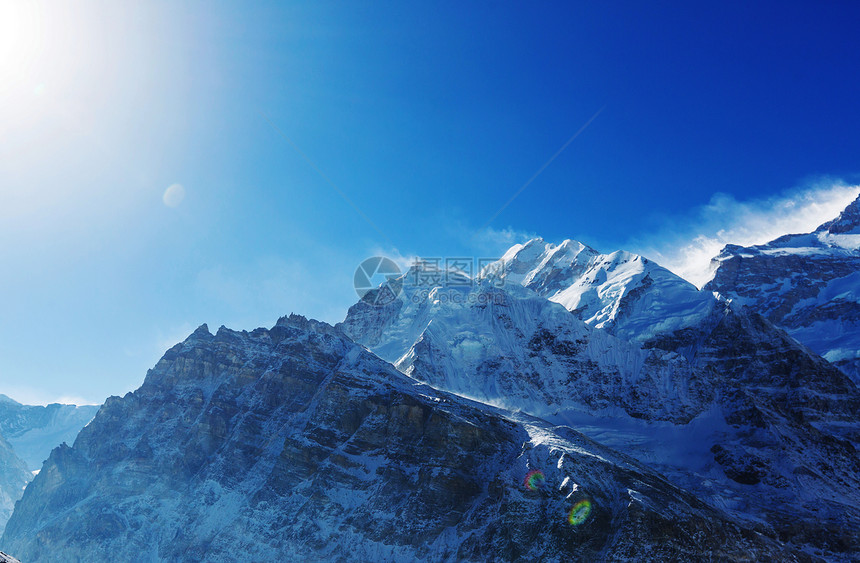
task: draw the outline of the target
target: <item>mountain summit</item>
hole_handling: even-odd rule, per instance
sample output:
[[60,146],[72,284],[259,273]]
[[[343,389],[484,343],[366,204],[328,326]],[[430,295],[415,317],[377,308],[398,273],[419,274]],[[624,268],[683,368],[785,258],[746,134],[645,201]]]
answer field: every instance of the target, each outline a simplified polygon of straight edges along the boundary
[[[445,285],[443,274],[428,287],[412,287],[409,273],[390,283],[400,289],[397,299],[379,307],[364,299],[352,307],[339,329],[420,382],[463,396],[574,427],[599,442],[634,456],[713,505],[720,506],[740,520],[764,521],[783,534],[803,523],[802,532],[792,531],[796,542],[839,551],[846,545],[860,545],[860,536],[841,532],[860,523],[860,512],[853,507],[860,471],[855,448],[860,442],[860,432],[853,422],[860,403],[858,389],[844,374],[757,315],[735,310],[730,304],[692,286],[656,264],[626,252],[601,255],[573,241],[553,246],[537,239],[514,249],[469,284]],[[528,286],[544,291],[551,299],[578,294],[574,310],[540,296]],[[793,506],[791,518],[785,515],[785,506]],[[752,485],[763,494],[750,494]]]
[[825,230],[831,234],[860,234],[860,194],[836,219],[825,223],[818,228],[815,232],[820,232]]
[[728,245],[712,262],[715,269],[714,277],[704,288],[718,292],[738,305],[761,314],[811,349],[836,365],[856,381],[860,383],[860,196],[836,218],[822,225],[812,233],[784,235],[766,244],[747,247]]
[[654,262],[642,256],[624,251],[602,254],[579,242],[570,240],[555,245],[538,238],[510,248],[498,262],[487,267],[482,274],[523,286],[552,301],[559,303],[589,325],[606,330],[619,337],[643,342],[658,334],[681,329],[695,324],[709,315],[716,303],[712,295],[698,291],[695,286]]
[[418,384],[323,323],[292,315],[268,330],[237,332],[222,328],[215,335],[200,330],[165,354],[135,393],[109,399],[71,447],[58,447],[20,501],[2,539],[3,547],[25,561],[284,561],[288,560],[431,561],[543,560],[659,561],[686,560],[704,552],[719,560],[798,560],[802,555],[772,537],[736,522],[627,457],[599,445],[570,429],[483,405]]
[[[785,236],[760,247],[724,249],[712,288],[702,291],[647,258],[623,251],[602,254],[572,239],[557,245],[538,239],[517,245],[475,277],[424,263],[368,292],[336,327],[292,314],[270,328],[239,332],[222,327],[213,335],[205,324],[165,353],[136,392],[109,399],[73,442],[54,449],[14,510],[0,545],[26,561],[426,560],[431,561],[541,560],[660,561],[718,560],[847,561],[860,549],[860,428],[860,391],[833,359],[856,349],[858,257],[857,202],[813,233]],[[810,333],[829,340],[824,358],[773,324],[777,321],[799,339]],[[0,408],[16,408],[0,396]]]

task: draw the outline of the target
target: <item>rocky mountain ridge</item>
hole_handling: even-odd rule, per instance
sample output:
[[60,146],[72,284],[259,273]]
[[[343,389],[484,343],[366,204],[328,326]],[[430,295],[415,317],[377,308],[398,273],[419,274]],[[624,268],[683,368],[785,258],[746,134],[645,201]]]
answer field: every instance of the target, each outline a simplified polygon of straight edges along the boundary
[[[860,514],[852,506],[860,468],[856,458],[860,430],[854,422],[860,396],[851,381],[763,319],[733,310],[731,306],[703,292],[712,303],[708,317],[686,316],[696,322],[680,330],[651,334],[645,342],[622,340],[582,322],[558,303],[550,302],[518,284],[499,284],[498,277],[426,288],[408,284],[413,275],[409,272],[391,283],[398,298],[380,307],[369,304],[375,299],[363,300],[351,308],[340,329],[415,379],[464,396],[540,416],[555,423],[572,425],[604,444],[630,454],[670,477],[673,481],[741,518],[763,519],[782,532],[838,552],[860,543],[860,537],[845,532],[860,523]],[[805,522],[804,538],[797,533],[799,520]]]
[[823,224],[812,233],[785,235],[763,245],[744,247],[728,244],[712,262],[716,274],[704,289],[718,292],[739,305],[759,313],[841,369],[856,382],[860,382],[860,196],[837,217]]
[[764,559],[803,560],[808,556],[729,519],[631,459],[599,445],[572,430],[440,392],[412,380],[327,325],[291,315],[269,330],[235,332],[222,328],[213,336],[205,326],[166,353],[136,392],[109,399],[72,446],[58,447],[25,493],[0,543],[23,560],[112,561],[121,560],[234,561],[238,555],[249,560],[310,559],[467,561],[528,560],[682,561],[703,555],[720,560]]
[[860,197],[843,214],[808,235],[787,235],[760,247],[723,249],[713,282],[703,292],[648,259],[628,252],[600,253],[574,240],[555,245],[536,239],[515,247],[473,279],[456,270],[428,277],[412,269],[362,298],[336,328],[295,315],[280,319],[273,328],[238,332],[221,327],[213,336],[205,325],[165,354],[136,392],[110,399],[74,441],[55,449],[11,516],[0,547],[27,561],[200,560],[270,559],[351,560],[604,560],[685,561],[695,559],[849,561],[860,549],[860,390],[850,378],[856,325]]
[[601,254],[577,241],[567,240],[557,245],[537,238],[510,248],[499,261],[486,267],[479,276],[483,278],[521,285],[550,300],[559,303],[589,325],[606,330],[622,339],[644,342],[655,336],[687,328],[706,318],[717,305],[713,296],[706,292],[700,292],[695,286],[645,257],[625,251]]

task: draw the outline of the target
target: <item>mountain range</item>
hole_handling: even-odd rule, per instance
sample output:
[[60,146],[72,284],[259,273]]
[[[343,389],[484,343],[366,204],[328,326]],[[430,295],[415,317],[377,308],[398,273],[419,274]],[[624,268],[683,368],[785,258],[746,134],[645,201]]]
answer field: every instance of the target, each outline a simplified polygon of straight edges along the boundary
[[712,263],[716,275],[704,288],[716,292],[751,310],[756,311],[841,369],[856,381],[860,383],[860,197],[835,219],[823,224],[812,233],[784,235],[766,244],[747,247],[727,245]]
[[482,561],[495,559],[562,561],[574,555],[589,560],[677,560],[706,552],[715,558],[793,558],[792,550],[760,532],[746,528],[631,459],[595,443],[571,429],[476,403],[416,382],[327,325],[291,315],[269,330],[237,332],[222,328],[213,336],[205,326],[166,353],[137,392],[109,399],[73,445],[56,448],[14,512],[3,537],[3,546],[22,560],[114,561],[121,560],[385,560]]
[[[571,240],[555,246],[538,239],[512,248],[498,264],[488,267],[476,283],[427,288],[409,282],[420,277],[411,270],[395,281],[398,297],[379,308],[373,295],[352,307],[341,327],[346,334],[415,379],[435,387],[512,410],[521,410],[555,423],[573,426],[596,440],[649,464],[674,482],[741,520],[765,522],[780,535],[825,551],[858,544],[855,488],[860,482],[860,466],[856,454],[860,433],[855,414],[860,403],[857,387],[844,373],[812,353],[765,319],[695,287],[645,258],[627,253],[601,255]],[[657,322],[647,320],[653,311],[660,313]]]
[[[788,235],[754,247],[727,246],[712,262],[713,279],[701,290],[647,258],[623,250],[605,255],[575,240],[552,244],[538,238],[515,246],[473,278],[457,270],[427,273],[419,264],[362,297],[335,327],[296,315],[282,318],[270,329],[210,332],[205,324],[165,354],[135,393],[109,398],[88,425],[93,412],[53,409],[66,435],[21,423],[49,416],[0,399],[0,431],[10,442],[0,441],[0,462],[13,490],[28,465],[4,455],[28,442],[57,444],[17,504],[0,541],[0,548],[24,561],[208,560],[377,560],[410,561],[562,560],[651,561],[727,560],[850,561],[860,550],[860,392],[857,385],[860,306],[860,198],[810,234]],[[72,419],[83,428],[72,442]]]

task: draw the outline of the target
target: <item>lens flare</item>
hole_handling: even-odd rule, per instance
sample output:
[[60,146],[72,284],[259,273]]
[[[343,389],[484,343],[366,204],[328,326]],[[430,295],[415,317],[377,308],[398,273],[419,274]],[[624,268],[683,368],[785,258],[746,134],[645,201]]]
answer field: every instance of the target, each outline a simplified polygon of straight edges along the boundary
[[545,482],[545,476],[541,471],[537,470],[531,470],[526,476],[524,480],[524,485],[528,490],[532,491],[536,491],[540,489],[544,486]]
[[591,510],[591,502],[587,499],[583,499],[576,503],[571,510],[568,516],[568,521],[571,525],[576,526],[581,524],[589,517]]
[[168,187],[163,194],[163,201],[166,206],[173,208],[177,207],[183,200],[185,196],[185,188],[180,184],[176,183]]

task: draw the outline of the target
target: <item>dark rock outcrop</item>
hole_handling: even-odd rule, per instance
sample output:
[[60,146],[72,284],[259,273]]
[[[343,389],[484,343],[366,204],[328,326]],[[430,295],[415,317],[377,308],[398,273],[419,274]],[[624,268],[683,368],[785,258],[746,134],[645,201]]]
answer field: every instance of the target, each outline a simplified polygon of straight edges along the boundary
[[2,547],[27,561],[135,561],[344,560],[512,561],[517,560],[687,561],[704,557],[716,560],[793,560],[806,557],[724,516],[631,459],[599,445],[572,430],[442,393],[415,382],[348,340],[330,326],[293,316],[264,331],[236,332],[221,328],[215,336],[201,330],[166,353],[136,392],[109,399],[73,445],[58,447],[25,493],[2,538]]

